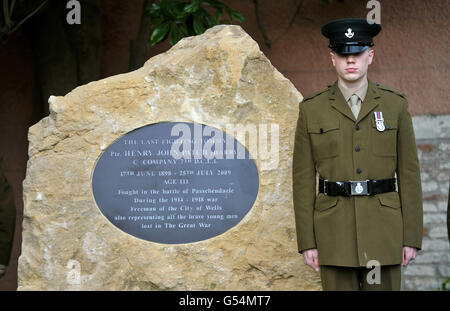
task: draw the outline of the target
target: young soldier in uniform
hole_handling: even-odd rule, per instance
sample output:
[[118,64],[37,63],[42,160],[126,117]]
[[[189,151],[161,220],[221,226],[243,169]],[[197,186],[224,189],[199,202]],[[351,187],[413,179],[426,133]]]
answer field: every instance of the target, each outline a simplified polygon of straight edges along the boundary
[[368,80],[367,71],[374,57],[373,38],[381,29],[380,24],[369,24],[363,19],[341,19],[323,25],[322,34],[330,40],[331,60],[337,74],[337,81],[328,88],[305,97],[301,103],[295,139],[293,163],[293,191],[298,247],[306,263],[320,272],[323,290],[400,290],[401,280],[401,265],[406,266],[421,247],[422,237],[422,195],[419,166],[412,122],[406,97],[396,90]]

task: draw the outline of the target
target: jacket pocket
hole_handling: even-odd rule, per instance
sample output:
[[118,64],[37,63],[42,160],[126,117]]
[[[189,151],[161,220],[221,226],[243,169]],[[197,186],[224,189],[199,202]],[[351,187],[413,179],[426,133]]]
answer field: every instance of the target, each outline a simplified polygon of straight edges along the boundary
[[319,193],[315,201],[315,210],[319,212],[322,212],[334,207],[337,205],[339,198],[338,196],[329,196],[322,193]]
[[322,159],[334,157],[339,154],[339,149],[338,151],[339,143],[340,128],[339,119],[331,122],[318,123],[314,123],[308,124],[308,132],[310,136],[314,157],[317,159]]
[[397,120],[393,119],[384,119],[385,131],[378,131],[375,119],[372,119],[371,141],[372,151],[374,155],[381,156],[396,156],[397,152],[397,136],[398,124]]
[[395,209],[399,209],[401,206],[400,198],[399,197],[398,192],[386,192],[388,193],[377,194],[378,198],[381,205],[382,206],[391,208]]

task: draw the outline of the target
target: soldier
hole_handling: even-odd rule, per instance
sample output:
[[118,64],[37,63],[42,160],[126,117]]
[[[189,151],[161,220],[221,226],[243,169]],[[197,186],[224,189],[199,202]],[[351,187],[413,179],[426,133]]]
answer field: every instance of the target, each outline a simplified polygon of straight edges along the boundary
[[8,265],[10,258],[14,234],[15,222],[16,216],[16,212],[14,204],[13,192],[11,187],[1,170],[2,159],[0,156],[0,280],[6,272],[6,268]]
[[381,30],[380,24],[369,24],[363,19],[342,19],[327,23],[322,29],[322,34],[330,40],[331,60],[337,74],[337,81],[324,90],[306,96],[300,105],[293,157],[293,194],[299,253],[303,254],[305,263],[320,272],[323,290],[401,290],[401,265],[405,266],[414,259],[422,241],[422,194],[418,158],[413,128],[407,100],[403,94],[396,90],[368,80],[367,72],[374,56],[373,39]]

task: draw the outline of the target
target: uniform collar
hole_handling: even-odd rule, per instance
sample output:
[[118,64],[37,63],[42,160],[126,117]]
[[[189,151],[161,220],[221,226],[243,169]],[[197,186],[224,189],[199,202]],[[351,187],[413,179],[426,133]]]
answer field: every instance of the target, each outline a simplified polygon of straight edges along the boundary
[[368,84],[366,94],[364,99],[364,103],[361,107],[361,110],[358,115],[358,117],[356,120],[341,91],[338,86],[338,80],[333,85],[329,86],[329,99],[331,102],[331,106],[352,120],[357,123],[369,114],[379,103],[380,94],[377,85],[370,80],[368,80]]
[[349,98],[354,94],[355,94],[362,100],[360,101],[364,101],[368,88],[368,80],[366,79],[364,84],[359,88],[355,90],[351,90],[347,88],[342,84],[341,85],[339,79],[337,84],[339,89],[344,97],[344,98],[348,103]]

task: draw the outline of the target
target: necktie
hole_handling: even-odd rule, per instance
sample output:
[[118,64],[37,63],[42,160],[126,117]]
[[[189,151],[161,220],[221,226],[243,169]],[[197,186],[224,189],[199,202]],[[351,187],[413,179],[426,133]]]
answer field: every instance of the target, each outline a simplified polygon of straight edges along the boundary
[[359,97],[355,94],[353,94],[350,98],[351,110],[355,117],[356,119],[358,116],[359,112],[358,101]]

